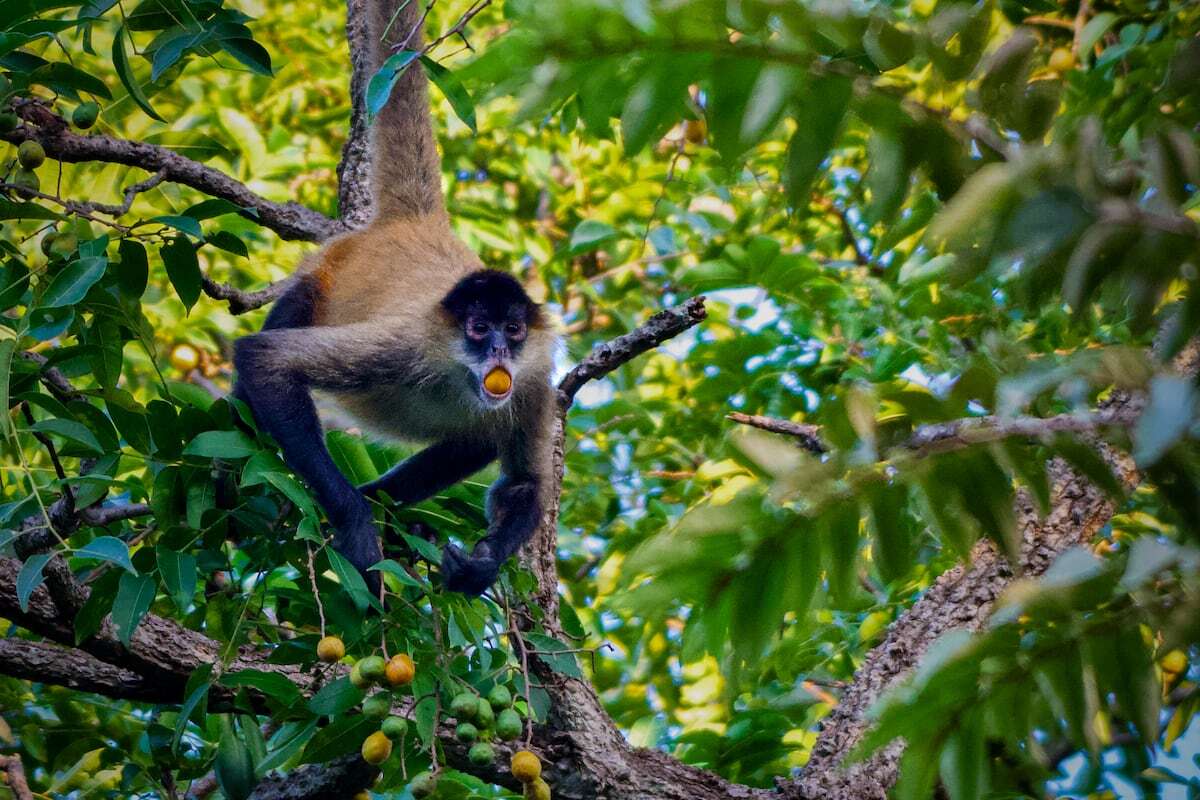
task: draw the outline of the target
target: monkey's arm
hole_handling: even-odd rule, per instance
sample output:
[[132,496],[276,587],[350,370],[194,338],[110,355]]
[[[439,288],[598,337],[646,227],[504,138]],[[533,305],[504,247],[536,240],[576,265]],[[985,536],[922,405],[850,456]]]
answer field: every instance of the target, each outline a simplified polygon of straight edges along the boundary
[[405,460],[380,478],[361,487],[361,491],[369,497],[376,497],[382,491],[398,503],[406,504],[419,502],[479,471],[498,456],[494,443],[484,441],[448,440],[431,446]]
[[538,407],[523,415],[524,423],[500,449],[502,475],[490,489],[488,500],[489,527],[486,536],[476,544],[469,556],[461,549],[449,543],[444,547],[442,568],[447,588],[477,597],[495,582],[501,565],[519,550],[538,527],[547,504],[545,494],[550,484],[551,455],[550,451],[552,395],[547,385],[546,397],[540,399]]
[[[359,490],[341,474],[325,447],[323,432],[310,393],[311,388],[347,389],[371,377],[360,375],[351,356],[353,342],[360,341],[364,333],[354,325],[337,328],[272,328],[237,341],[235,348],[235,365],[238,377],[235,395],[249,404],[257,423],[277,441],[289,466],[311,486],[337,533],[333,547],[362,573],[373,591],[378,587],[378,574],[365,571],[382,557],[369,503]],[[271,315],[290,320],[303,318],[304,289],[294,289],[281,298]]]

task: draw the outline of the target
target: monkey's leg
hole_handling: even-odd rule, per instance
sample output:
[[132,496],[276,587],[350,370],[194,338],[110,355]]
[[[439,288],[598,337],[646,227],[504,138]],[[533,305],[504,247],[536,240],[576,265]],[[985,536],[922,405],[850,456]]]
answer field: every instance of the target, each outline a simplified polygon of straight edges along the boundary
[[489,494],[489,529],[487,535],[476,544],[469,556],[460,548],[449,544],[444,547],[442,568],[447,588],[477,597],[496,581],[500,566],[528,540],[540,522],[542,511],[539,478],[530,474],[513,476],[504,475],[492,487]]
[[383,558],[368,501],[339,471],[325,447],[323,431],[309,391],[313,388],[344,389],[358,385],[363,377],[347,353],[351,345],[365,334],[359,325],[339,328],[293,328],[269,330],[238,340],[235,350],[235,364],[238,374],[238,394],[248,403],[259,425],[277,441],[289,466],[310,485],[338,534],[333,547],[360,571],[374,592],[378,588],[379,575],[366,569]]
[[398,503],[407,504],[419,502],[477,472],[497,457],[496,445],[482,441],[447,440],[433,445],[412,456],[396,466],[380,478],[361,487],[361,491],[369,497],[377,496],[382,491]]

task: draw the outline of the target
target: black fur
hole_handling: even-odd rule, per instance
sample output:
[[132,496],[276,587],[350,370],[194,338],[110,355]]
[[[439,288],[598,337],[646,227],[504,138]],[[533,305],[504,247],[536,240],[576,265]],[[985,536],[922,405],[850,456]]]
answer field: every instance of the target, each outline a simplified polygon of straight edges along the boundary
[[479,270],[461,279],[442,301],[442,307],[461,324],[471,315],[481,315],[490,322],[498,324],[512,320],[518,320],[530,326],[536,325],[539,319],[539,307],[531,300],[518,281],[509,274],[496,270]]
[[[367,497],[385,493],[398,503],[417,503],[483,468],[498,456],[496,444],[481,440],[448,440],[433,445],[410,458],[370,484],[357,489],[340,473],[325,447],[323,430],[310,394],[311,384],[303,373],[286,374],[271,366],[272,355],[281,344],[265,333],[242,338],[236,343],[234,361],[239,376],[233,393],[248,404],[260,426],[277,441],[289,466],[313,488],[318,500],[337,532],[332,546],[362,573],[373,593],[379,591],[379,573],[367,569],[382,558],[377,527]],[[505,475],[493,485],[489,495],[489,531],[469,555],[456,546],[446,545],[441,569],[447,588],[476,597],[496,581],[500,565],[528,539],[541,517],[537,478],[530,473],[523,438],[506,447]],[[538,309],[515,280],[502,272],[483,270],[465,278],[443,299],[443,308],[463,324],[473,316],[483,317],[492,329],[485,339],[468,342],[475,347],[519,349],[521,342],[505,339],[508,323],[537,324]],[[303,277],[277,300],[264,325],[264,331],[312,326],[320,296],[319,286]],[[345,391],[376,380],[372,369],[348,369],[331,385],[323,378],[321,388]]]
[[[369,502],[340,472],[325,447],[323,430],[306,382],[298,375],[280,375],[265,365],[271,356],[269,340],[261,335],[242,338],[236,343],[234,361],[238,377],[233,394],[249,405],[258,424],[277,441],[290,467],[308,482],[337,532],[333,547],[361,572],[374,593],[378,591],[379,575],[366,569],[383,558]],[[320,291],[309,281],[303,278],[277,300],[264,325],[264,330],[308,326],[312,321]]]

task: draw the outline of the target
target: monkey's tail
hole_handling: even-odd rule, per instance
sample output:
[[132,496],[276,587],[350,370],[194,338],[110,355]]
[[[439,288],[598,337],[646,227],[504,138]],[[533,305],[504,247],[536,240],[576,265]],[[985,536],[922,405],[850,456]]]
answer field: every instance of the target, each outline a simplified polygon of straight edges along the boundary
[[[441,187],[440,163],[431,122],[426,75],[422,64],[414,60],[406,66],[393,88],[389,99],[372,124],[370,138],[371,181],[376,220],[418,216],[444,212],[444,202]],[[424,42],[423,32],[425,3],[421,0],[357,0],[364,5],[368,23],[368,78],[391,56],[402,51],[419,52]],[[365,93],[365,85],[355,89]],[[355,102],[364,102],[361,94]]]

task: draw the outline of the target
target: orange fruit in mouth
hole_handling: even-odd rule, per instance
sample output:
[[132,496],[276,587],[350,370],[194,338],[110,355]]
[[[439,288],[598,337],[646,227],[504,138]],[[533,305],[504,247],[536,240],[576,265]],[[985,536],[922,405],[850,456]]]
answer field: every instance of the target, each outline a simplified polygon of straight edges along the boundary
[[488,373],[484,379],[484,386],[487,391],[493,395],[504,395],[508,393],[512,386],[512,379],[508,372],[501,368],[497,367]]

